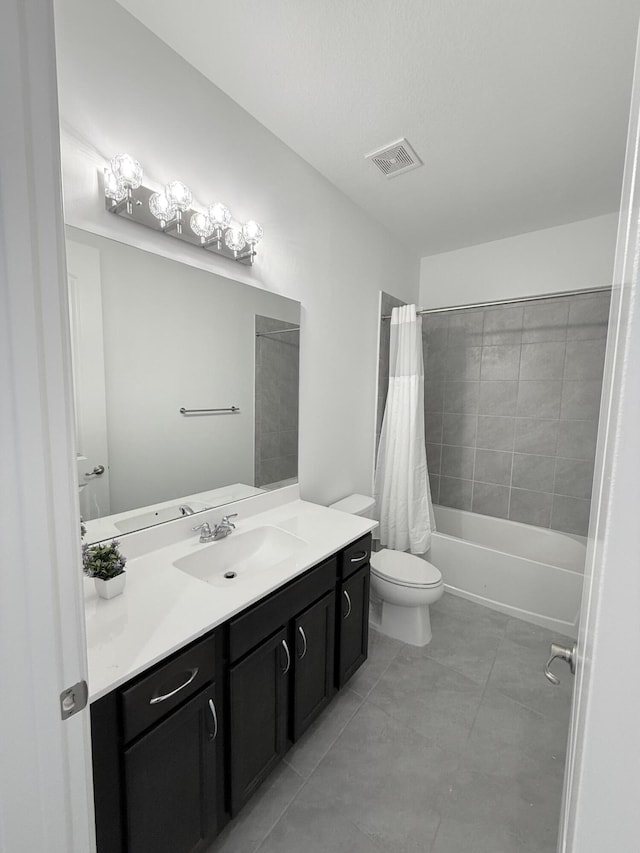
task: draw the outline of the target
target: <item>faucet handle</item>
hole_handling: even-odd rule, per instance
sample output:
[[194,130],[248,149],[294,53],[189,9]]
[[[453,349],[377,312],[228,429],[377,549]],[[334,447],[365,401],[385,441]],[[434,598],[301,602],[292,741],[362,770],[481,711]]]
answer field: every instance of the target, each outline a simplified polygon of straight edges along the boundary
[[230,519],[238,516],[238,513],[234,513],[226,516],[223,516],[221,523],[223,524],[227,524],[231,527],[235,529],[236,525],[232,522],[231,523]]
[[211,532],[209,522],[206,521],[202,523],[193,527],[192,526],[192,531],[202,530],[203,535],[209,535]]

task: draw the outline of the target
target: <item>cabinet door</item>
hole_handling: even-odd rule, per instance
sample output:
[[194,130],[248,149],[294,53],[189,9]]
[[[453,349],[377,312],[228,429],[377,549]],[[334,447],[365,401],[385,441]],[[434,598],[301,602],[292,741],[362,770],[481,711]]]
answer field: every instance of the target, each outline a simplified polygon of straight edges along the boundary
[[287,702],[289,674],[292,662],[285,628],[263,643],[243,660],[230,669],[230,699],[229,706],[231,815],[235,816],[254,791],[277,763],[287,748]]
[[335,591],[331,591],[294,620],[295,644],[293,714],[293,740],[297,740],[317,716],[330,702],[334,692],[335,602]]
[[124,751],[125,796],[126,800],[128,853],[191,853],[205,849],[216,834],[217,824],[217,791],[216,778],[219,722],[215,688],[212,684]]
[[338,630],[339,642],[338,665],[338,686],[342,687],[367,658],[368,642],[369,588],[369,577],[370,571],[368,563],[340,585],[340,594]]

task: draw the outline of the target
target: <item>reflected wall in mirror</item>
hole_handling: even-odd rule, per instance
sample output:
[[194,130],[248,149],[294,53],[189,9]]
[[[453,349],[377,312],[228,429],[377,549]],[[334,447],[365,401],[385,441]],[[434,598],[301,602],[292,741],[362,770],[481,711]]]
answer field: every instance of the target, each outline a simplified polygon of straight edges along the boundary
[[300,303],[79,229],[66,229],[81,512],[87,523],[87,542],[115,536],[295,482],[297,477]]

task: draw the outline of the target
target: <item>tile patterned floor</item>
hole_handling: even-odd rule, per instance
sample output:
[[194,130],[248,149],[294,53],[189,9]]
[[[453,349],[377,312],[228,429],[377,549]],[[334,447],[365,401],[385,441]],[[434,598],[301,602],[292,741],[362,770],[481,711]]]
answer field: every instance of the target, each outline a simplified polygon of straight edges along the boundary
[[556,689],[545,680],[541,670],[551,641],[567,639],[448,594],[432,610],[433,642],[420,650],[371,631],[369,660],[281,764],[210,849],[209,853],[456,853],[555,853],[572,685],[568,670]]

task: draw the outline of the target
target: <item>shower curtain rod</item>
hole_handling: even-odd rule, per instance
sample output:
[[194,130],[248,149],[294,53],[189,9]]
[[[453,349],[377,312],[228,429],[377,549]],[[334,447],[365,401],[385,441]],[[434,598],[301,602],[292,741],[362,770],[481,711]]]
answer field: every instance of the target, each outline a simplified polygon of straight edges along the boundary
[[[462,305],[427,309],[419,309],[416,313],[420,315],[440,313],[473,309],[477,309],[544,300],[560,297],[575,296],[611,291],[611,286],[567,291],[523,297]],[[382,315],[380,320],[387,320],[391,319],[391,315]]]

